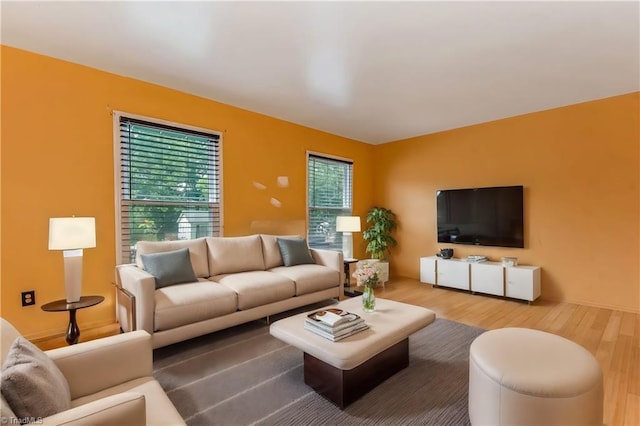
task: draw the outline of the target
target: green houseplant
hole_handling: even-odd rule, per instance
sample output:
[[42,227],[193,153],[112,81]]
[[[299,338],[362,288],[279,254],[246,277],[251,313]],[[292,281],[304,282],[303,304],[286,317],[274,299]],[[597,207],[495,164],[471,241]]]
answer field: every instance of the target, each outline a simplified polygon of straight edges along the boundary
[[393,230],[397,227],[396,215],[389,209],[381,207],[374,207],[367,213],[366,222],[371,225],[363,232],[363,239],[367,242],[366,251],[375,259],[384,260],[390,247],[398,244],[391,234]]

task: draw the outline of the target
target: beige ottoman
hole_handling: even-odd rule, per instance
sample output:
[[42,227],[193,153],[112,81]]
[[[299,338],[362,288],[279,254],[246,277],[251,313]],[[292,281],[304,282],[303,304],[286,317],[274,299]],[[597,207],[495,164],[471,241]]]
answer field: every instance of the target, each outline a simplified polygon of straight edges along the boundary
[[469,405],[469,414],[472,425],[601,425],[603,417],[603,385],[601,368],[592,354],[578,344],[557,335],[530,329],[518,328],[505,328],[486,332],[475,339],[470,348]]
[[376,303],[376,310],[371,313],[363,312],[361,297],[355,297],[331,306],[355,313],[363,317],[370,328],[339,341],[333,342],[304,329],[304,323],[307,313],[299,314],[274,322],[270,327],[270,334],[279,339],[303,351],[305,383],[342,409],[394,374],[409,365],[409,336],[435,321],[435,313],[428,309],[399,302],[377,298]]

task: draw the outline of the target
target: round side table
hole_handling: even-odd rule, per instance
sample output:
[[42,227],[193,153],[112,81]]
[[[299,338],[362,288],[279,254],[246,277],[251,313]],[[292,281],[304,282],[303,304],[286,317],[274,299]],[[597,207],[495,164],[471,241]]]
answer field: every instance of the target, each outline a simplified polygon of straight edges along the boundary
[[82,296],[78,302],[72,302],[68,303],[65,299],[54,301],[46,304],[41,307],[42,311],[53,312],[69,311],[69,323],[66,336],[66,342],[70,345],[77,344],[80,335],[80,331],[76,321],[76,310],[96,305],[100,303],[104,300],[104,296]]

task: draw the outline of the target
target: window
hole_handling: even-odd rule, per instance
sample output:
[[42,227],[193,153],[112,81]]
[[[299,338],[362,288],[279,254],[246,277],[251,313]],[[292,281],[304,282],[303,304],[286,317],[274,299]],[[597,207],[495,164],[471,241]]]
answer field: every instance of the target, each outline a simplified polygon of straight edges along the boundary
[[342,250],[342,238],[338,238],[336,231],[336,216],[350,216],[352,212],[352,161],[332,158],[309,153],[308,158],[308,242],[311,247]]
[[119,199],[117,215],[120,228],[117,232],[119,263],[135,261],[135,245],[139,240],[155,241],[197,238],[203,236],[217,236],[221,234],[220,134],[186,127],[182,128],[149,119],[135,118],[116,113],[116,193]]

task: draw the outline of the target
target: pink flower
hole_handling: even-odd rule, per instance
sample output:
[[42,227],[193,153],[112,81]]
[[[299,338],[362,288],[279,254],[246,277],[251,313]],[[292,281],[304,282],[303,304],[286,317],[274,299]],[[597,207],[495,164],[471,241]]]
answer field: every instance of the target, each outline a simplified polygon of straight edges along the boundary
[[359,268],[353,273],[353,277],[356,278],[358,283],[367,286],[373,286],[377,284],[379,280],[379,273],[378,269],[374,266],[370,265],[366,265],[360,268]]

